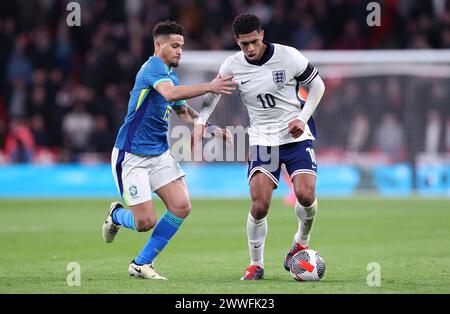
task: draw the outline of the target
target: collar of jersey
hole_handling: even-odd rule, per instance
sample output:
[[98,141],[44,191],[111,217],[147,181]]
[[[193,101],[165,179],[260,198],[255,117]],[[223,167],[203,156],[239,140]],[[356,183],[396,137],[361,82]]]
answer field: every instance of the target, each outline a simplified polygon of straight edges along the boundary
[[245,56],[246,61],[251,64],[254,65],[261,66],[268,62],[270,60],[274,53],[274,46],[272,43],[266,42],[262,42],[267,45],[267,48],[260,60],[256,61],[254,61],[248,60]]

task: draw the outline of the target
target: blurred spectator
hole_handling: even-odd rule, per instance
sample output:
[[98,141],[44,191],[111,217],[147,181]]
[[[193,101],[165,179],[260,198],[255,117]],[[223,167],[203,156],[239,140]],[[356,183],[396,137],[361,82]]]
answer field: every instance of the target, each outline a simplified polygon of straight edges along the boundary
[[449,87],[445,85],[445,81],[437,79],[435,79],[431,81],[431,86],[430,90],[431,94],[430,97],[430,101],[433,105],[438,111],[442,111],[449,107],[449,102],[450,92]]
[[390,113],[385,113],[383,116],[381,121],[375,130],[375,144],[380,152],[389,156],[395,161],[399,161],[402,160],[402,155],[405,143],[404,138],[404,131],[401,125],[396,118],[394,114]]
[[33,135],[36,147],[39,149],[42,148],[48,148],[50,143],[48,134],[45,128],[45,124],[44,119],[42,115],[37,114],[33,116],[32,116],[30,120],[30,129]]
[[444,49],[450,49],[450,26],[447,26],[444,30],[441,35],[441,47]]
[[13,89],[10,97],[9,108],[8,113],[11,118],[24,118],[27,113],[26,107],[27,95],[27,88],[24,79],[20,77],[16,77],[13,82],[12,87]]
[[88,146],[89,142],[89,138],[93,130],[94,124],[93,118],[90,114],[86,112],[84,103],[77,102],[74,106],[72,111],[67,114],[64,118],[62,122],[62,128],[64,136],[64,146],[69,152],[74,153],[79,153],[86,150]]
[[94,127],[93,131],[90,135],[89,142],[89,147],[91,152],[104,153],[109,154],[112,150],[115,141],[115,137],[109,129],[108,124],[107,118],[103,115],[96,115],[94,122]]
[[430,49],[431,47],[431,46],[428,41],[428,40],[424,34],[416,34],[418,35],[414,35],[411,45],[407,48],[412,49]]
[[41,27],[32,32],[30,47],[30,58],[34,66],[38,68],[51,68],[53,61],[53,50],[54,52],[53,42],[51,38],[48,27]]
[[[57,40],[55,44],[54,54],[55,60],[56,65],[66,73],[69,73],[72,64],[73,54],[73,46],[69,36],[69,32],[67,27],[60,27],[58,33]],[[51,63],[46,67],[49,68],[55,64]]]
[[398,118],[404,110],[404,104],[403,91],[399,77],[389,77],[386,82],[387,102],[387,109],[391,112],[393,112]]
[[18,163],[27,163],[32,161],[34,156],[35,150],[35,144],[34,139],[32,133],[29,128],[26,124],[24,120],[19,120],[18,119],[10,121],[9,131],[6,137],[5,150],[5,155],[9,162]]
[[29,81],[31,77],[33,67],[31,61],[26,54],[26,48],[28,40],[26,34],[19,34],[16,40],[14,50],[7,64],[8,64],[7,74],[9,83],[13,83],[14,81],[21,80],[25,82]]
[[201,21],[202,17],[201,15],[201,11],[197,4],[195,0],[185,0],[179,2],[179,11],[178,21],[186,30],[189,40],[186,41],[186,46],[192,49],[200,49],[198,42],[200,38],[201,26],[202,26]]
[[273,10],[272,20],[267,24],[264,28],[266,40],[272,42],[276,42],[282,44],[286,44],[290,43],[290,32],[286,30],[293,27],[290,22],[287,18],[287,13],[283,6],[283,2],[277,1]]
[[426,127],[425,134],[425,152],[430,153],[436,153],[439,151],[439,147],[442,130],[443,129],[441,117],[437,110],[431,110],[428,114]]
[[355,115],[352,122],[349,133],[348,146],[348,151],[353,152],[360,152],[364,150],[367,144],[369,136],[369,119],[366,114],[360,112]]
[[334,48],[344,50],[357,49],[364,49],[364,47],[367,47],[365,39],[359,32],[359,27],[356,21],[352,19],[347,21],[344,26],[344,30],[342,34],[335,43]]
[[250,4],[247,11],[250,13],[257,15],[260,19],[263,26],[269,23],[270,20],[272,15],[272,9],[271,7],[266,1],[262,0],[250,0]]
[[223,1],[219,0],[210,0],[205,2],[203,7],[202,5],[202,24],[203,28],[208,30],[217,35],[222,29],[223,25],[223,19],[230,19],[230,12],[226,9]]
[[446,127],[445,145],[445,151],[448,153],[450,153],[450,117],[447,118]]
[[365,81],[365,89],[363,90],[364,100],[362,103],[368,108],[371,109],[370,112],[371,121],[370,122],[370,130],[374,130],[376,126],[375,122],[381,120],[382,110],[375,110],[372,108],[379,108],[380,104],[384,104],[387,100],[384,100],[384,95],[382,83],[379,79],[375,78],[369,78],[368,81]]
[[[7,127],[7,120],[6,107],[5,103],[3,99],[0,94],[0,148],[4,147],[5,137],[6,139]],[[1,148],[0,150],[1,152]]]
[[95,115],[102,114],[106,116],[108,120],[112,123],[111,132],[116,133],[124,121],[125,116],[127,111],[128,99],[121,94],[121,90],[119,86],[115,84],[108,84],[105,88],[104,95],[98,97],[93,107]]
[[322,40],[319,34],[315,28],[313,19],[309,16],[304,16],[299,19],[299,26],[295,27],[296,31],[294,31],[292,39],[293,43],[295,47],[301,50],[310,49],[315,49],[317,50],[322,48],[323,46]]
[[50,104],[48,103],[47,98],[47,94],[46,89],[42,86],[40,86],[36,85],[33,89],[31,93],[31,96],[30,103],[28,106],[28,111],[29,115],[40,114],[44,115],[47,119],[48,122],[51,116],[51,111],[52,109]]

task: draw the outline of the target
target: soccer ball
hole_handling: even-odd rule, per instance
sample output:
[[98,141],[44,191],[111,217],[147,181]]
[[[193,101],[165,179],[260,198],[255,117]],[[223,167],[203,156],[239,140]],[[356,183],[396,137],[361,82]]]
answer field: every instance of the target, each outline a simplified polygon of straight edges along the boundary
[[321,279],[324,275],[325,271],[325,262],[318,252],[310,249],[300,251],[293,256],[291,261],[290,268],[290,272],[293,278],[298,281],[317,281]]

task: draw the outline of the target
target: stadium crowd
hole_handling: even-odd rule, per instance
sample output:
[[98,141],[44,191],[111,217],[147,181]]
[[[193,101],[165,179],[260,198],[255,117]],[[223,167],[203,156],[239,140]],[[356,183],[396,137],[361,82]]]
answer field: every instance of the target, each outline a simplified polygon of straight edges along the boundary
[[[450,0],[387,0],[382,2],[382,27],[369,28],[366,23],[368,1],[348,0],[297,0],[274,1],[252,0],[129,0],[125,1],[99,0],[78,0],[81,7],[81,27],[68,27],[66,6],[69,1],[57,0],[0,1],[0,162],[65,162],[88,161],[99,156],[106,161],[126,112],[129,93],[136,73],[142,64],[153,52],[152,27],[161,20],[172,19],[181,23],[187,30],[186,50],[237,50],[229,27],[235,14],[247,11],[257,14],[262,19],[267,40],[294,46],[300,50],[313,49],[397,49],[450,48]],[[392,112],[383,116],[380,110],[362,108],[360,100],[369,99],[364,93],[375,93],[387,87],[370,80],[351,82],[337,99],[326,98],[326,108],[320,108],[323,120],[333,119],[333,111],[344,104],[353,122],[339,132],[324,130],[322,146],[342,145],[356,151],[370,150],[374,145],[385,145],[383,130],[391,128],[396,135],[389,137],[402,145],[406,144],[401,111],[405,108],[394,104],[403,101],[393,88],[386,96],[393,106]],[[430,107],[426,115],[431,133],[438,120],[442,135],[446,129],[448,139],[431,145],[424,136],[424,147],[433,146],[437,150],[450,151],[450,121],[448,115],[449,93],[448,88],[438,83],[430,86],[430,97],[437,97],[438,106]],[[381,124],[385,126],[378,132],[376,126]]]

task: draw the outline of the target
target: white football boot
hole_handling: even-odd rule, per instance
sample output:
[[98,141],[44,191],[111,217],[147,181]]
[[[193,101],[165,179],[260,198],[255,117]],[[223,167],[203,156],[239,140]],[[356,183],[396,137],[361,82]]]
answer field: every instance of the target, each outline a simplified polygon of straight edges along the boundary
[[141,266],[135,264],[133,260],[128,268],[130,275],[131,276],[139,278],[147,279],[162,280],[167,280],[167,278],[163,277],[158,274],[154,268],[154,267],[153,263],[147,264]]
[[102,236],[106,243],[112,243],[116,235],[120,228],[120,225],[118,225],[113,222],[112,215],[113,212],[116,208],[123,207],[122,203],[116,201],[112,203],[109,209],[108,214],[102,227]]

